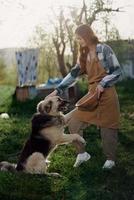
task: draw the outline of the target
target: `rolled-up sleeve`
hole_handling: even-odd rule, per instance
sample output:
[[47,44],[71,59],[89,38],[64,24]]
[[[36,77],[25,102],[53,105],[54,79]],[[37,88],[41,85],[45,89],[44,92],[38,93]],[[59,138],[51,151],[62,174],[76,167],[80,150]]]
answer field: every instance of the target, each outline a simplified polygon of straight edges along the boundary
[[105,88],[105,87],[109,87],[114,85],[117,81],[118,82],[122,74],[121,68],[117,58],[113,50],[108,45],[104,45],[103,52],[103,64],[105,69],[107,73],[107,75],[100,81],[100,85]]
[[70,72],[62,81],[56,88],[57,92],[58,90],[58,95],[62,95],[63,91],[69,87],[69,86],[75,82],[80,75],[81,74],[80,71],[81,73],[80,65],[78,64],[76,64],[72,69]]

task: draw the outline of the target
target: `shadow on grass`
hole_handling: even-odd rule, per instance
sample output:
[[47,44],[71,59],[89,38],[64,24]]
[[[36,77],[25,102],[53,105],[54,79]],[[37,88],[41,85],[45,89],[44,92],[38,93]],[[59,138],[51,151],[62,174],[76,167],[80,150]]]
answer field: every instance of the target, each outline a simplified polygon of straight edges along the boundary
[[45,200],[61,200],[64,196],[64,188],[62,187],[58,189],[58,193],[55,189],[54,186],[55,182],[59,181],[58,178],[53,177],[49,177],[45,175],[33,175],[20,173],[10,174],[12,173],[1,172],[0,175],[0,198],[4,200],[38,200],[36,199]]

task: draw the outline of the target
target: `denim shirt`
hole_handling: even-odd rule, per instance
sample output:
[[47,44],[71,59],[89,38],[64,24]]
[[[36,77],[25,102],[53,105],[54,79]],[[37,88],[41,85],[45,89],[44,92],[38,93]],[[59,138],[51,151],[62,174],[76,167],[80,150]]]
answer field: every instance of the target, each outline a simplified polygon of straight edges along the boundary
[[[121,68],[116,56],[114,52],[111,48],[111,47],[105,44],[99,43],[96,47],[96,53],[100,62],[102,67],[106,70],[107,75],[103,78],[102,79],[99,83],[102,87],[106,88],[107,87],[113,86],[119,79],[121,75]],[[62,81],[57,87],[56,89],[60,95],[62,94],[65,89],[69,87],[72,83],[74,83],[81,74],[80,64],[76,64],[71,70],[70,72]]]

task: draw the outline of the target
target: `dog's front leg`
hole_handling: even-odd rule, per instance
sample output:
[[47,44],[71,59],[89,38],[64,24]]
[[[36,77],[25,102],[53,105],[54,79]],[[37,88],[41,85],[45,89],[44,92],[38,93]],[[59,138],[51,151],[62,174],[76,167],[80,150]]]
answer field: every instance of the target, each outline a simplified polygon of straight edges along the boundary
[[66,127],[71,119],[72,115],[72,111],[68,113],[62,116],[64,116],[64,120]]
[[64,120],[66,125],[69,123],[72,118],[74,111],[76,111],[76,108],[71,111],[64,115]]
[[86,144],[86,142],[84,138],[77,134],[63,134],[62,137],[61,137],[59,142],[60,144],[71,143],[75,141],[77,141],[83,144]]

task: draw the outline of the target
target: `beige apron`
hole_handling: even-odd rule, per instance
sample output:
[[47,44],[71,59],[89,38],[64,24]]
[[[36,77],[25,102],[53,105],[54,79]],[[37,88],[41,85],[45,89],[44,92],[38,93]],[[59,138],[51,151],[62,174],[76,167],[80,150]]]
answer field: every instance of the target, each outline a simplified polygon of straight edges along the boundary
[[[103,92],[99,101],[99,104],[95,110],[91,111],[82,111],[77,109],[77,108],[73,111],[72,115],[79,120],[84,122],[88,122],[89,124],[93,124],[98,126],[101,127],[107,128],[118,129],[119,127],[119,123],[120,113],[118,97],[114,86],[106,88],[105,87],[104,92]],[[87,61],[86,68],[86,70],[85,70],[88,76],[89,87],[89,91],[91,92],[94,91],[97,85],[101,80],[105,75],[106,77],[106,72],[102,66],[97,58],[96,58],[91,62]]]

